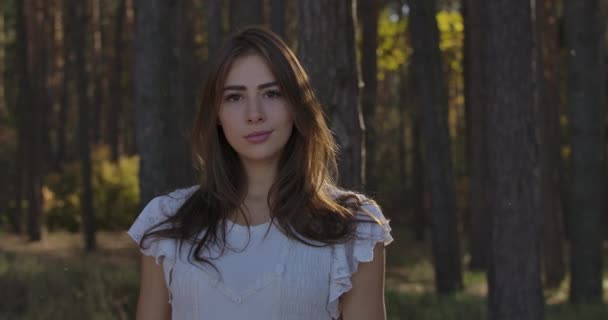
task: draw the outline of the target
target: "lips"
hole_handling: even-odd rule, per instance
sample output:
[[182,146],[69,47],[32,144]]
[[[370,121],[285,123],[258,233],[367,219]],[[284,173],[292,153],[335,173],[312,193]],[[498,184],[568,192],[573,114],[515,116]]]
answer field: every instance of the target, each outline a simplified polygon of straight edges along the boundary
[[267,140],[272,133],[273,131],[271,130],[267,130],[269,131],[260,131],[254,132],[245,136],[244,138],[248,141],[252,143],[261,143]]

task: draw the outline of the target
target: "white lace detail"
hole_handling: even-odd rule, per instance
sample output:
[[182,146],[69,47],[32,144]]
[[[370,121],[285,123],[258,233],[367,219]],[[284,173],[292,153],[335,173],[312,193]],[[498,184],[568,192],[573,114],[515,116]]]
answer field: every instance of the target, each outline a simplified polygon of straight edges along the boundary
[[359,223],[357,227],[357,235],[359,238],[344,244],[334,245],[332,253],[332,260],[330,282],[330,289],[327,309],[333,319],[338,319],[340,315],[339,304],[339,299],[342,294],[348,291],[352,288],[351,277],[356,271],[360,262],[369,262],[373,260],[373,249],[376,243],[383,242],[385,246],[391,243],[394,240],[390,234],[391,229],[388,223],[377,206],[372,204],[366,204],[362,207],[384,223],[382,225],[374,223]]

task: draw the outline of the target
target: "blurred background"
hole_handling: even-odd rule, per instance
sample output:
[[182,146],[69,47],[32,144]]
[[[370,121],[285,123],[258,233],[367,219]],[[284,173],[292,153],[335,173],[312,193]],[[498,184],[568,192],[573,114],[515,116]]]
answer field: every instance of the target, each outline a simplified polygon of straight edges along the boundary
[[0,319],[134,319],[139,279],[139,250],[125,233],[144,205],[155,196],[197,182],[190,160],[188,138],[210,60],[228,34],[246,25],[264,25],[282,36],[301,60],[310,77],[341,149],[339,184],[374,196],[391,222],[395,242],[387,247],[386,296],[388,319],[608,319],[608,210],[606,199],[606,143],[608,0],[36,0],[0,0],[0,292]]

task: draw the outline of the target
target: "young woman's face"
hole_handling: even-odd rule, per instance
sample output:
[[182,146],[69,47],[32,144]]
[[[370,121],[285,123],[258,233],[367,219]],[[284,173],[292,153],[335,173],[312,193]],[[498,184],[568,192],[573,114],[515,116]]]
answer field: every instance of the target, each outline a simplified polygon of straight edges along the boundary
[[229,143],[244,161],[276,161],[292,133],[293,125],[293,117],[291,109],[270,69],[260,55],[250,54],[236,59],[232,65],[226,79],[222,94],[221,104],[219,110],[219,123]]

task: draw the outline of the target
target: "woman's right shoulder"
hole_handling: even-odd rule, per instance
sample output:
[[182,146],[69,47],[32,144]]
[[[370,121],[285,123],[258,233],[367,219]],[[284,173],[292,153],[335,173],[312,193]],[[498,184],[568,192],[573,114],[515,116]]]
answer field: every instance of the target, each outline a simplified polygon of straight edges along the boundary
[[151,209],[163,211],[165,215],[169,214],[170,215],[176,212],[194,193],[200,189],[200,185],[195,185],[193,186],[176,189],[172,191],[156,197],[149,201],[146,207],[150,206]]
[[169,223],[166,223],[167,219],[174,215],[190,196],[199,189],[198,185],[185,188],[176,189],[168,193],[155,197],[146,204],[129,229],[128,233],[134,240],[139,241],[147,231],[164,229],[169,227]]

